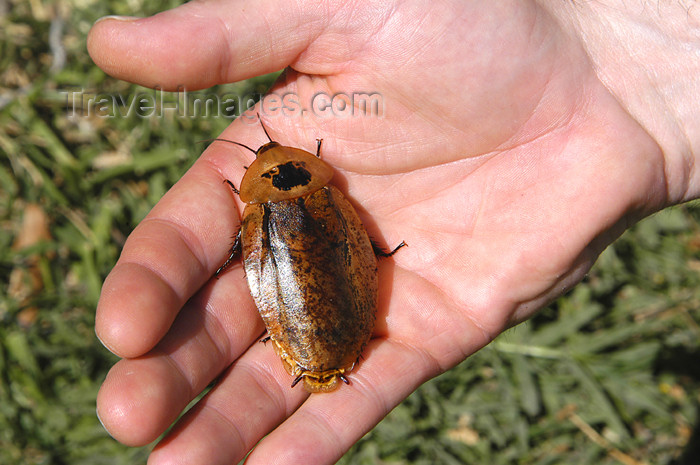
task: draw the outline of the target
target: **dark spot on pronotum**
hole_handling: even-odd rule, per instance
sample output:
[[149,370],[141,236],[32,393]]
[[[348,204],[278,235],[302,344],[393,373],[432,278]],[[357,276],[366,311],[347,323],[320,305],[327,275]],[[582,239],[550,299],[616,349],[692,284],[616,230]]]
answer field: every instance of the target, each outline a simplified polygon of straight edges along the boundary
[[287,191],[295,187],[308,185],[307,184],[311,181],[312,175],[307,169],[303,167],[301,163],[296,163],[291,161],[278,166],[275,169],[261,175],[263,177],[272,179],[273,186],[280,190]]

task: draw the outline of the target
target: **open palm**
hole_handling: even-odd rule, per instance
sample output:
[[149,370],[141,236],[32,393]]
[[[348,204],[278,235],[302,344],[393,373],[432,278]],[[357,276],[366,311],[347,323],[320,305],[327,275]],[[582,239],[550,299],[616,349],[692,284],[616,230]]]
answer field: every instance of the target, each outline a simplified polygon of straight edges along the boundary
[[[508,327],[522,320],[580,280],[602,249],[629,224],[669,202],[660,147],[601,83],[580,43],[534,2],[447,2],[435,7],[405,1],[393,7],[322,3],[197,1],[151,18],[131,21],[102,20],[90,32],[89,51],[99,66],[115,76],[146,85],[197,89],[286,68],[272,92],[293,93],[306,108],[316,93],[378,93],[383,103],[382,114],[337,118],[307,112],[286,117],[257,108],[274,141],[314,152],[317,137],[323,139],[322,157],[337,170],[333,181],[354,202],[372,238],[388,249],[405,240],[410,246],[380,263],[380,294],[375,333],[359,364],[349,375],[350,383],[329,394],[310,395],[292,383],[272,349],[256,343],[264,330],[238,263],[217,280],[211,276],[225,258],[244,205],[221,181],[227,178],[238,184],[253,155],[229,144],[214,143],[129,237],[120,259],[104,285],[97,316],[97,335],[114,352],[124,358],[111,370],[98,396],[98,414],[108,430],[120,441],[134,446],[151,442],[169,426],[193,398],[219,376],[218,382],[155,449],[148,463],[235,463],[257,444],[248,463],[331,463],[424,381],[461,362]],[[267,141],[256,119],[240,118],[220,136],[256,148]]]

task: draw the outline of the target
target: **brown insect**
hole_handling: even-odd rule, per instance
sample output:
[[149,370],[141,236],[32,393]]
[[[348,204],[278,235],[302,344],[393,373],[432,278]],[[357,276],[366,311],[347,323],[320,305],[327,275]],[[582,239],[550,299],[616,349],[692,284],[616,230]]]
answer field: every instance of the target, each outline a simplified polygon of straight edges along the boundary
[[375,320],[378,286],[376,256],[391,256],[406,243],[402,242],[392,252],[385,252],[373,244],[353,207],[336,187],[328,184],[333,175],[333,168],[319,158],[322,140],[318,140],[316,155],[300,149],[280,145],[272,140],[263,125],[263,129],[270,142],[255,150],[237,142],[218,139],[244,147],[256,154],[256,159],[247,169],[238,191],[230,181],[225,180],[246,205],[240,229],[237,234],[228,259],[216,272],[217,277],[242,251],[243,263],[250,291],[267,329],[268,337],[262,341],[270,340],[289,373],[295,377],[291,387],[302,381],[308,392],[326,392],[336,389],[340,380],[349,383],[345,374],[352,370],[372,333]]

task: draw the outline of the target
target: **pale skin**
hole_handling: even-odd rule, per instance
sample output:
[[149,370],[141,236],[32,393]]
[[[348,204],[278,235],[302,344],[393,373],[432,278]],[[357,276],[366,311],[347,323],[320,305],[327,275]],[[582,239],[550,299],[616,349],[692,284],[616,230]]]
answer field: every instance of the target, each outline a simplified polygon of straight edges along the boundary
[[[308,395],[291,381],[271,347],[256,342],[264,332],[238,262],[218,280],[211,276],[224,260],[244,206],[222,181],[239,182],[253,154],[226,143],[213,143],[131,234],[119,260],[105,282],[97,311],[96,333],[107,348],[123,358],[112,368],[98,395],[98,414],[106,429],[125,445],[142,445],[154,441],[198,393],[218,377],[218,382],[154,449],[148,464],[198,463],[227,464],[239,462],[252,447],[247,464],[331,464],[424,381],[446,371],[580,281],[600,252],[631,224],[664,207],[699,197],[697,159],[699,143],[700,12],[679,2],[604,1],[600,2],[455,1],[383,3],[273,0],[259,1],[196,1],[143,20],[101,20],[91,30],[87,47],[97,65],[117,78],[172,91],[181,86],[194,90],[287,68],[272,91],[293,92],[305,103],[317,92],[378,92],[384,97],[384,117],[261,116],[274,140],[315,153],[316,138],[323,138],[322,157],[337,170],[333,181],[354,202],[371,236],[389,249],[404,240],[410,245],[379,264],[380,298],[375,332],[360,364],[348,376],[350,382],[332,393]],[[220,136],[256,147],[268,141],[255,118],[237,120]]]

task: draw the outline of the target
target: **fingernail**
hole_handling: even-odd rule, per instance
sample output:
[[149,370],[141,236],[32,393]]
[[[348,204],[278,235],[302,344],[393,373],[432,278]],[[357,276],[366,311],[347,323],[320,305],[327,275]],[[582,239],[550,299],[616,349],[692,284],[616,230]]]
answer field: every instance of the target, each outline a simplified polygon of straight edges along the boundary
[[97,19],[94,23],[95,24],[107,20],[114,20],[128,22],[134,21],[142,18],[134,16],[126,16],[112,15],[108,15]]
[[114,355],[115,355],[119,356],[103,341],[102,340],[99,335],[96,328],[95,329],[95,334],[98,340],[103,346],[106,349]]
[[107,433],[111,435],[105,426],[100,416],[99,408],[96,407],[95,413],[98,420],[103,428]]

